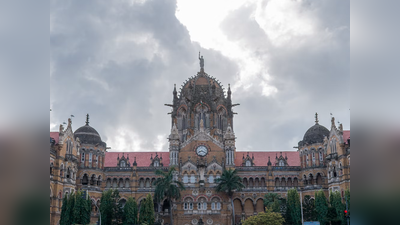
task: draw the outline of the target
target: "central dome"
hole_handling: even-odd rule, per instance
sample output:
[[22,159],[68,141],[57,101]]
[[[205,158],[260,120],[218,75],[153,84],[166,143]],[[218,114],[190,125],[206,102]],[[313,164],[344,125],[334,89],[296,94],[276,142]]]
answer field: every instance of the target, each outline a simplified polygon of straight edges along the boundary
[[102,141],[100,136],[98,132],[92,127],[87,124],[86,125],[79,128],[74,132],[74,137],[79,139],[82,144],[91,144],[95,145],[98,144],[104,146],[105,146],[105,143]]
[[330,131],[325,127],[316,123],[318,124],[316,124],[308,129],[303,138],[303,143],[307,145],[308,144],[323,143],[325,135],[327,137],[329,137]]

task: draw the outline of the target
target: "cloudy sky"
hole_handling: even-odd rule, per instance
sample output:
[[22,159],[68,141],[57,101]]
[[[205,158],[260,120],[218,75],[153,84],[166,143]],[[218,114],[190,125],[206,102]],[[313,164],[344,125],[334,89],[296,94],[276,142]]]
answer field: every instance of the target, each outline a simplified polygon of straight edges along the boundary
[[90,125],[96,129],[112,151],[168,151],[167,137],[170,131],[170,108],[163,105],[172,102],[173,84],[180,86],[187,78],[196,74],[199,70],[198,51],[205,57],[205,71],[220,80],[225,87],[231,84],[233,102],[241,105],[234,108],[237,113],[234,122],[238,150],[292,150],[302,138],[306,130],[314,124],[314,114],[318,111],[320,123],[330,129],[330,112],[343,124],[344,129],[350,129],[349,58],[350,30],[349,1],[325,0],[321,1],[279,0],[249,1],[239,0],[222,1],[208,0],[143,0],[109,1],[51,1],[50,13],[50,40],[51,52],[50,75],[50,130],[54,131],[73,114],[73,130],[84,125],[86,112],[90,114]]

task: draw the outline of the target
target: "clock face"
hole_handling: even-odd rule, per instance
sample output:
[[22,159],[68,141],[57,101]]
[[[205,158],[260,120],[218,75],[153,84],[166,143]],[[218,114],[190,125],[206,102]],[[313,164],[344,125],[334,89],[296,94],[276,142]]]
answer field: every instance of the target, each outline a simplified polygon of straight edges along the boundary
[[201,145],[197,147],[196,150],[197,155],[202,156],[203,156],[207,155],[208,151],[208,148],[206,146],[202,145]]

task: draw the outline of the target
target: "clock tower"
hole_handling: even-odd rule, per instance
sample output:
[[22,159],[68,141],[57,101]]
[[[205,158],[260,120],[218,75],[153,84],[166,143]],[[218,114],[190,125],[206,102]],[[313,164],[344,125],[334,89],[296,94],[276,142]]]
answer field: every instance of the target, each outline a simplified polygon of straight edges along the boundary
[[178,94],[175,85],[173,92],[173,104],[165,104],[172,107],[171,118],[171,133],[169,137],[170,165],[178,165],[180,176],[187,174],[195,174],[196,182],[203,186],[210,171],[221,167],[221,174],[223,169],[234,166],[235,150],[235,137],[233,127],[233,116],[232,107],[239,104],[232,105],[230,85],[226,93],[218,80],[204,72],[204,67],[197,74],[184,82]]

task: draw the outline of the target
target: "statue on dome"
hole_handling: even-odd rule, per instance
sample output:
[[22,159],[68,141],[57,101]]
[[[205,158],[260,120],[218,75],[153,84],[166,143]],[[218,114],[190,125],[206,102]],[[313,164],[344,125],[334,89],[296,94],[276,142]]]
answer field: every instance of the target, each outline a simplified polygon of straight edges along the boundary
[[200,67],[202,69],[204,69],[204,59],[202,55],[200,58],[200,51],[199,53]]

